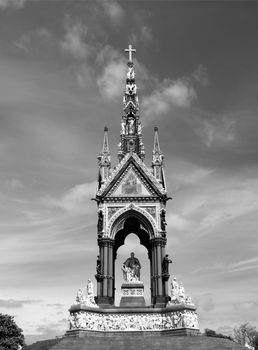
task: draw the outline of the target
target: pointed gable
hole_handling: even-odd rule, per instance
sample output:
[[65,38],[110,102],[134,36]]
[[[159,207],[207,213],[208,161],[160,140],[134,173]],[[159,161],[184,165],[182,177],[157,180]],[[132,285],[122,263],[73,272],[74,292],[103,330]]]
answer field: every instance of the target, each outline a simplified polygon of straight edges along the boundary
[[166,196],[166,191],[160,183],[156,179],[151,172],[142,161],[137,154],[133,153],[130,154],[128,153],[119,164],[117,168],[113,171],[108,179],[101,187],[97,193],[97,197],[131,197],[131,196],[135,197],[158,196],[162,197]]
[[110,190],[108,195],[113,196],[149,196],[153,195],[153,191],[152,191],[144,184],[144,180],[140,175],[134,166],[130,165],[129,165],[123,175],[119,180],[117,184]]

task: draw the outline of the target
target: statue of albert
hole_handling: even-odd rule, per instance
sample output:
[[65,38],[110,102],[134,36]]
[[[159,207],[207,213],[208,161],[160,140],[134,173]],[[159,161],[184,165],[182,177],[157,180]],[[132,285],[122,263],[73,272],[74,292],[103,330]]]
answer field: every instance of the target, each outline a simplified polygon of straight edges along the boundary
[[133,252],[132,252],[130,257],[123,263],[122,269],[123,273],[123,277],[126,282],[132,282],[132,283],[141,281],[140,280],[140,273],[141,265],[138,259],[135,257]]

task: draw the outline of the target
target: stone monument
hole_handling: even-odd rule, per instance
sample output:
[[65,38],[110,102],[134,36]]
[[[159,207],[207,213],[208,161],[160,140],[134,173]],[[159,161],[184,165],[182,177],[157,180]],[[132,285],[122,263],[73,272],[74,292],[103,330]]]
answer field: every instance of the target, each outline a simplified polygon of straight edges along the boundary
[[[98,335],[109,336],[115,335],[122,337],[126,334],[147,334],[156,336],[160,334],[171,335],[195,335],[199,334],[196,309],[190,297],[185,295],[184,287],[173,277],[170,291],[168,285],[170,276],[169,267],[172,261],[166,251],[167,238],[166,203],[170,198],[167,193],[164,170],[164,156],[160,148],[157,126],[154,130],[154,143],[151,168],[144,163],[145,153],[143,141],[133,59],[133,54],[137,51],[130,46],[125,51],[129,53],[121,123],[120,140],[118,146],[118,163],[115,168],[111,168],[111,158],[108,140],[108,128],[104,127],[104,138],[102,150],[98,158],[98,187],[95,200],[98,208],[97,215],[97,240],[99,251],[96,261],[96,274],[97,288],[95,296],[92,280],[88,280],[86,290],[79,289],[74,303],[70,309],[70,328],[67,332],[66,336],[81,337]],[[132,233],[137,235],[141,243],[146,249],[148,255],[150,267],[150,281],[149,285],[151,297],[150,304],[146,305],[144,294],[144,285],[141,279],[141,263],[132,251],[116,272],[115,265],[118,250],[125,242],[125,238]],[[121,286],[122,296],[119,306],[115,306],[115,280],[118,273],[123,274],[123,282]]]

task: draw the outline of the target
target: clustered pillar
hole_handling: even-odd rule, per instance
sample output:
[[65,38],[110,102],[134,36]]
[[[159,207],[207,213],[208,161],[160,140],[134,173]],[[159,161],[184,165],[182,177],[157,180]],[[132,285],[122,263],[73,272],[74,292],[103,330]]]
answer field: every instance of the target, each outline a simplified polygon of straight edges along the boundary
[[164,307],[167,303],[169,299],[167,287],[167,282],[170,275],[164,275],[162,268],[162,263],[165,256],[165,251],[166,239],[162,237],[156,237],[151,240],[151,282],[152,300],[152,304],[156,307]]
[[97,284],[98,284],[97,293],[98,291],[97,298],[97,302],[100,307],[111,307],[114,303],[114,269],[113,252],[114,240],[107,238],[103,238],[99,240],[100,256],[100,273],[96,274]]

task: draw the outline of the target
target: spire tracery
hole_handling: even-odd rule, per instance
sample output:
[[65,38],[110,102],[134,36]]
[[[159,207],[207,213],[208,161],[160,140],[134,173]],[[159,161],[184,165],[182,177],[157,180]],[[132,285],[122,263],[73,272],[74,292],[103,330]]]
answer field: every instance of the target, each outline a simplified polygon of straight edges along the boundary
[[98,157],[99,171],[99,188],[100,188],[102,183],[108,178],[111,166],[111,155],[109,147],[108,138],[108,129],[106,125],[104,129],[104,134],[102,151]]
[[123,113],[121,123],[120,142],[118,146],[118,156],[120,161],[126,153],[131,152],[136,152],[142,160],[145,155],[143,142],[142,141],[142,128],[141,123],[139,119],[139,102],[137,92],[137,86],[135,80],[134,63],[131,55],[137,51],[131,47],[133,46],[129,44],[129,48],[124,50],[129,53],[129,57],[127,65],[128,67],[125,89],[123,100]]
[[165,183],[163,167],[164,163],[164,157],[163,153],[160,148],[159,140],[158,135],[158,128],[156,125],[154,128],[154,145],[152,155],[152,162],[153,174],[156,178],[156,179],[162,183],[164,183],[163,184],[165,188]]

